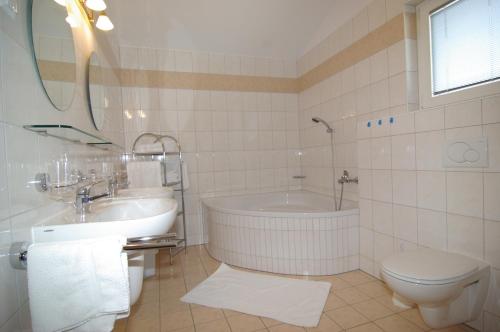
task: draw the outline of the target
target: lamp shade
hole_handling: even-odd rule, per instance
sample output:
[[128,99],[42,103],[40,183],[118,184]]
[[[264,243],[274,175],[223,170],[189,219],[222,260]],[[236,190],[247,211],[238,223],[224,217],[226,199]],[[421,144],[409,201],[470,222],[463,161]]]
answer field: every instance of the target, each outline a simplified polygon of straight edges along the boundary
[[[85,6],[90,9],[94,11],[102,11],[106,9],[107,7],[104,1],[102,0],[86,0],[85,2]],[[58,0],[60,1],[62,0]]]
[[104,13],[103,13],[99,15],[99,16],[96,23],[96,27],[101,30],[106,31],[112,30],[114,27],[113,23],[111,21],[108,16]]

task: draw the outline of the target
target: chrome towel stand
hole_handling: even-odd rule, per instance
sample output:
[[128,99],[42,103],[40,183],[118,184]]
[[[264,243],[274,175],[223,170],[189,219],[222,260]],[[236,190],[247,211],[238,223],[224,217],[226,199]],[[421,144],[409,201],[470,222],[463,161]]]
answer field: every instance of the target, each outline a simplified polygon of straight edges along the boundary
[[[123,246],[123,250],[129,252],[144,250],[161,249],[170,249],[178,247],[178,242],[176,241],[177,233],[169,233],[161,236],[149,236],[130,238],[127,239],[127,244]],[[28,261],[28,248],[30,244],[29,242],[15,242],[10,245],[9,258],[10,264],[14,269],[21,270],[26,270]]]
[[[170,248],[170,264],[173,264],[173,257],[182,250],[175,251],[176,248],[180,249],[184,249],[185,253],[187,253],[187,231],[186,224],[185,201],[184,193],[185,195],[184,181],[183,162],[181,145],[176,138],[170,135],[163,135],[150,132],[144,132],[135,139],[132,146],[132,152],[131,156],[134,161],[138,157],[149,157],[151,161],[156,157],[160,157],[161,166],[163,175],[162,184],[164,187],[175,186],[180,186],[173,191],[180,192],[181,206],[181,210],[177,212],[177,216],[182,216],[183,236],[174,240],[177,241],[177,246]],[[179,162],[178,168],[180,181],[169,183],[167,175],[167,156],[173,156],[178,158]],[[158,143],[162,146],[162,151],[154,152],[155,151],[147,152],[136,152],[137,145],[144,137],[149,137],[154,139],[153,144]],[[171,140],[175,145],[178,151],[167,151],[164,140]],[[129,159],[126,153],[125,155],[125,161]]]

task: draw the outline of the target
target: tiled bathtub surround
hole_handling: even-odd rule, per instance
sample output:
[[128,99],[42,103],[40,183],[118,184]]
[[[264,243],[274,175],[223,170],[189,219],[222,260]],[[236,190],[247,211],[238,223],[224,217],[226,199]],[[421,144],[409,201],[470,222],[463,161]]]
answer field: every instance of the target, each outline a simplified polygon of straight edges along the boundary
[[[303,182],[303,188],[325,193],[329,188],[320,180],[329,176],[328,161],[321,157],[327,153],[328,143],[324,129],[309,122],[312,116],[322,116],[336,128],[337,174],[343,166],[359,176],[359,191],[354,188],[350,194],[353,198],[359,194],[360,218],[360,265],[362,270],[380,278],[380,262],[391,254],[421,246],[456,252],[485,260],[492,266],[492,282],[484,312],[474,327],[488,331],[496,331],[500,325],[500,252],[498,244],[500,233],[500,220],[496,203],[500,194],[499,150],[500,146],[500,95],[485,96],[431,109],[423,109],[418,105],[416,43],[412,33],[406,33],[407,38],[394,44],[324,80],[301,93],[299,97],[301,144],[303,148],[303,173],[309,176]],[[404,1],[376,0],[299,61],[299,73],[304,73],[324,61],[326,49],[340,45],[347,46],[390,19],[394,9],[414,11],[411,7],[404,8]],[[444,169],[442,165],[443,144],[450,139],[473,138],[483,136],[488,138],[489,168]],[[404,23],[406,30],[413,25]]]
[[[208,229],[209,240],[207,248],[212,257],[229,264],[256,270],[285,274],[302,275],[329,275],[359,269],[359,210],[355,208],[334,212],[294,213],[293,211],[287,212],[284,206],[282,210],[274,209],[263,212],[256,206],[255,211],[239,210],[236,203],[231,211],[222,203],[211,203],[203,205],[203,217]],[[241,201],[252,200],[251,197],[242,196]]]
[[[18,1],[18,14],[12,13],[7,5],[0,4],[0,328],[0,332],[28,331],[31,329],[28,301],[26,271],[15,271],[10,267],[8,254],[11,241],[31,241],[31,226],[51,213],[68,206],[50,199],[48,193],[39,193],[35,190],[34,177],[37,172],[47,172],[59,160],[66,160],[74,167],[86,173],[91,169],[104,173],[120,169],[119,156],[112,153],[41,136],[23,129],[22,125],[33,124],[64,124],[73,125],[83,130],[103,135],[119,144],[123,144],[122,106],[118,77],[114,78],[115,85],[110,88],[110,110],[107,115],[103,131],[99,133],[94,129],[86,104],[87,100],[85,78],[85,72],[88,54],[96,47],[96,39],[90,31],[75,31],[77,66],[77,75],[76,94],[69,109],[63,112],[56,111],[47,98],[36,74],[36,69],[31,53],[27,22],[27,6],[30,1]],[[105,60],[116,67],[117,62],[109,45],[100,44]]]

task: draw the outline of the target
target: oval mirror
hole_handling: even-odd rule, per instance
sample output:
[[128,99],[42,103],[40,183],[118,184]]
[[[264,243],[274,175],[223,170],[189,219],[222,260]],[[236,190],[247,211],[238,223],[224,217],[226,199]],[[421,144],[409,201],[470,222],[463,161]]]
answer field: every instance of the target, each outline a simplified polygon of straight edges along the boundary
[[105,114],[105,109],[108,108],[104,82],[105,78],[105,71],[97,53],[93,52],[90,57],[88,64],[88,91],[90,112],[94,125],[98,130],[102,130],[104,124]]
[[76,68],[75,51],[73,37],[72,28],[68,22],[74,22],[68,19],[68,11],[66,7],[59,4],[53,0],[33,0],[31,8],[31,38],[34,55],[36,62],[38,73],[44,89],[53,106],[62,111],[68,109],[72,103],[75,91],[76,75]]

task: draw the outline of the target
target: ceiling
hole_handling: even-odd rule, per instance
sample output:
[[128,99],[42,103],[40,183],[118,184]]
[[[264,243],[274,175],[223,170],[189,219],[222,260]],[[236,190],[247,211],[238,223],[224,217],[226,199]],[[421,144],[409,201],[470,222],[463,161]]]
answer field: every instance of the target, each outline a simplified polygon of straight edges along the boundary
[[295,59],[305,53],[306,50],[334,30],[366,5],[370,0],[158,0],[108,0],[108,13],[115,24],[117,34],[121,45],[141,47],[185,49],[233,54],[290,59]]

